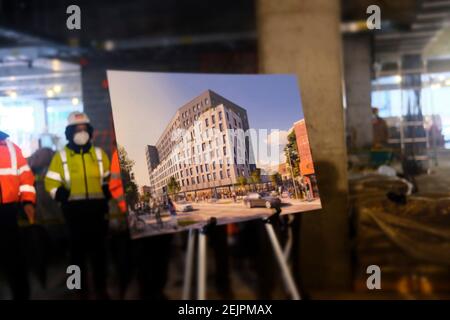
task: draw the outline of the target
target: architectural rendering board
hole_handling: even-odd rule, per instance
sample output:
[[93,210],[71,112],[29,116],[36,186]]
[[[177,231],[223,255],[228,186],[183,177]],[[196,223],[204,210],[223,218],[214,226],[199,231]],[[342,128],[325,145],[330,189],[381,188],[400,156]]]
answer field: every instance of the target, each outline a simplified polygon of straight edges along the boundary
[[218,225],[268,217],[280,208],[282,214],[297,213],[321,208],[316,179],[296,77],[289,75],[234,75],[159,73],[116,71],[108,71],[108,79],[116,137],[128,210],[128,220],[133,238],[187,230],[191,228],[201,228],[214,216]]

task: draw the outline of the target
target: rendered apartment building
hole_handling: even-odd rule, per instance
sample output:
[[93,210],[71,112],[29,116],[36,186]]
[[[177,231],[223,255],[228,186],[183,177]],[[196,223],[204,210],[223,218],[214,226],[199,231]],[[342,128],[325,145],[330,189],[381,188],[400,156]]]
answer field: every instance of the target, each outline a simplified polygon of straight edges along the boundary
[[207,90],[178,109],[160,137],[155,146],[146,146],[146,153],[150,182],[154,196],[159,197],[166,193],[169,180],[173,176],[178,182],[182,193],[189,194],[202,190],[214,195],[218,193],[230,191],[233,185],[237,183],[239,176],[249,177],[251,172],[256,168],[255,164],[250,164],[249,143],[248,139],[236,137],[236,132],[242,133],[250,129],[246,110],[214,92]]

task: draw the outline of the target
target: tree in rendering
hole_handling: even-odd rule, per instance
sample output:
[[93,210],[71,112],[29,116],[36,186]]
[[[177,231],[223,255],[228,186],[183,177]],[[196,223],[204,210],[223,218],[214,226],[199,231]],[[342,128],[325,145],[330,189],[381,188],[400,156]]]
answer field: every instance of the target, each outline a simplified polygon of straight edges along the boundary
[[296,178],[300,176],[300,159],[296,139],[296,135],[294,129],[288,135],[288,142],[285,148],[285,153],[286,157],[287,165],[291,178],[292,184],[294,188],[296,198],[300,198],[300,192],[296,180]]
[[138,186],[137,185],[134,178],[133,169],[135,162],[129,158],[127,153],[124,147],[118,145],[118,152],[119,162],[121,170],[121,176],[125,194],[127,205],[134,206],[138,202],[139,198]]
[[174,195],[178,193],[181,189],[181,188],[178,181],[177,181],[174,176],[170,177],[167,185],[167,189],[169,193],[170,194]]
[[279,173],[275,173],[271,175],[270,176],[270,180],[272,185],[275,187],[281,184],[281,175]]
[[255,184],[261,183],[261,170],[260,168],[256,168],[255,170],[251,172],[251,182]]
[[243,190],[247,184],[247,181],[246,177],[242,176],[239,176],[237,180],[237,183]]
[[288,142],[284,149],[286,157],[287,166],[289,167],[289,171],[293,174],[293,178],[298,177],[300,174],[299,168],[300,160],[298,152],[298,148],[296,138],[295,131],[293,130],[292,132],[288,134]]

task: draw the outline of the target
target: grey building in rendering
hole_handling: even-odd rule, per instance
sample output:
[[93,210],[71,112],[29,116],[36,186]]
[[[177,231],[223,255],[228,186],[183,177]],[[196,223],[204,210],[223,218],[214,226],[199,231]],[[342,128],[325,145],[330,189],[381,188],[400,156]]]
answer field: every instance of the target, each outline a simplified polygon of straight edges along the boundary
[[212,91],[207,90],[178,109],[166,127],[155,146],[146,146],[147,162],[151,186],[155,196],[161,196],[165,193],[169,179],[173,177],[177,180],[182,192],[188,195],[200,191],[212,194],[229,191],[232,186],[237,183],[240,176],[249,177],[255,166],[250,163],[250,147],[248,138],[243,138],[243,133],[250,129],[246,110],[234,103]]

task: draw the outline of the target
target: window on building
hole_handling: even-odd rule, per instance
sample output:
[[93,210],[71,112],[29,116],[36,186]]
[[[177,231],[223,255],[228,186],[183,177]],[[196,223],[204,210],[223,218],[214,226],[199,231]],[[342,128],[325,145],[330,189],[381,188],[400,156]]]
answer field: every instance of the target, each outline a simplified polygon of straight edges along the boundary
[[226,148],[224,145],[223,150],[223,155],[226,156]]
[[227,177],[230,178],[231,176],[230,169],[227,169]]
[[208,105],[209,101],[209,100],[207,97],[205,100],[205,105]]
[[207,181],[210,182],[211,180],[211,174],[207,174]]
[[223,173],[224,172],[220,171],[219,172],[220,179],[223,179]]
[[196,178],[197,183],[199,184],[200,183],[200,179],[198,175]]
[[226,117],[229,122],[229,114],[230,113],[226,112]]
[[212,114],[211,119],[212,124],[215,124],[215,115],[213,115]]
[[226,135],[223,135],[223,144],[226,144]]
[[213,180],[216,180],[216,172],[213,172]]
[[220,132],[223,132],[223,126],[221,122],[219,125],[219,128]]
[[202,174],[203,172],[203,165],[200,165],[200,170]]
[[209,120],[207,117],[205,120],[205,126],[208,127],[209,125]]
[[190,185],[189,180],[190,179],[186,179],[186,183],[188,187]]
[[221,119],[222,121],[222,111],[219,111],[218,116],[220,121]]
[[206,147],[206,143],[202,143],[202,151],[205,151]]
[[[194,178],[191,178],[191,181],[193,185],[194,185],[196,181],[195,180]],[[198,177],[197,178],[198,180]]]
[[208,172],[209,171],[208,164],[205,164],[205,171]]
[[237,127],[237,123],[236,119],[234,119],[234,123],[235,127]]

